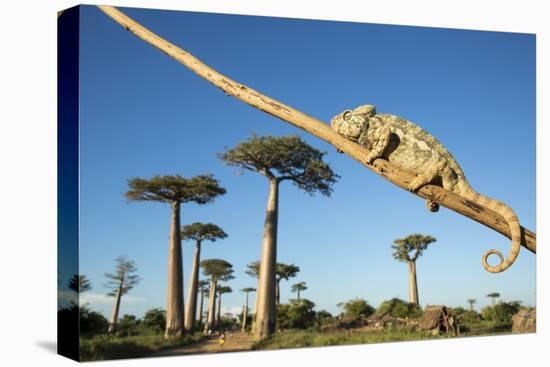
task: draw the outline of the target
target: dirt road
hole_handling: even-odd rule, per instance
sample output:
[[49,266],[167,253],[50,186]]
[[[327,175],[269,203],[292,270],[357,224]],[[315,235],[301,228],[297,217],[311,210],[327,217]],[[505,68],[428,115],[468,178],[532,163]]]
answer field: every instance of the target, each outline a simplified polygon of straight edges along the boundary
[[200,342],[179,347],[175,347],[156,352],[149,357],[170,356],[192,354],[211,353],[230,352],[251,350],[251,348],[254,342],[252,335],[248,336],[241,333],[234,333],[230,336],[229,332],[226,336],[226,340],[224,346],[220,346],[217,336]]

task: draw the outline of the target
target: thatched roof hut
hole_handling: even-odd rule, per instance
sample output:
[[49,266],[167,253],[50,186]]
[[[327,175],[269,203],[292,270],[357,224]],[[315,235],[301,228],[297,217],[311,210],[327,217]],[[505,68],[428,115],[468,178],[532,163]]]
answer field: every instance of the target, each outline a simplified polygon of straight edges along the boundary
[[378,329],[387,328],[393,328],[397,326],[406,325],[406,320],[392,316],[391,316],[389,312],[385,312],[383,313],[377,313],[373,314],[366,319],[368,325]]
[[365,323],[361,317],[344,317],[336,320],[330,324],[322,326],[320,330],[323,332],[333,332],[363,327]]
[[448,308],[444,306],[427,306],[424,311],[422,316],[418,324],[418,330],[428,331],[435,335],[442,333],[445,333],[455,335],[459,335],[460,330],[456,319]]

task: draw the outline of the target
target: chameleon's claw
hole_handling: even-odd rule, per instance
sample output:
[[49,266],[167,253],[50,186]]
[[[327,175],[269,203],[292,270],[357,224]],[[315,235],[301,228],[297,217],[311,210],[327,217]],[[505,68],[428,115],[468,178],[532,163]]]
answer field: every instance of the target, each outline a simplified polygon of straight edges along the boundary
[[365,160],[367,164],[372,165],[375,160],[378,157],[374,156],[368,155],[367,156]]
[[413,192],[413,193],[417,191],[417,187],[415,186],[414,181],[412,182],[408,185],[406,189],[411,192]]

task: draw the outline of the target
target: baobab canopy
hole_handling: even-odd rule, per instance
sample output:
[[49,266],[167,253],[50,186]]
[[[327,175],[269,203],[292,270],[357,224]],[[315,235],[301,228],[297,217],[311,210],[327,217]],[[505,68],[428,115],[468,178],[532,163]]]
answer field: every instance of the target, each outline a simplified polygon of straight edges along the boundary
[[189,178],[185,178],[179,175],[167,175],[161,176],[157,175],[149,179],[133,178],[128,181],[129,190],[126,193],[126,198],[131,201],[149,201],[172,202],[176,201],[183,203],[192,201],[198,204],[206,204],[212,202],[216,196],[225,194],[226,190],[219,186],[219,182],[210,175],[200,175]]
[[239,143],[236,147],[218,155],[219,157],[229,165],[260,173],[269,178],[275,178],[280,181],[289,180],[301,189],[312,196],[317,190],[328,197],[332,192],[332,186],[340,177],[332,171],[328,164],[323,161],[323,157],[326,153],[322,152],[306,143],[297,135],[277,137],[271,136],[259,137],[253,134],[247,141]]

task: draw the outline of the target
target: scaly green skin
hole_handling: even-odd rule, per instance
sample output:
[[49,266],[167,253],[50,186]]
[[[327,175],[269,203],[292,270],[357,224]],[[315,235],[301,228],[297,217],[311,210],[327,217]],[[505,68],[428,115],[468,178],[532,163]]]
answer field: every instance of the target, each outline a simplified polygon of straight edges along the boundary
[[[512,265],[519,253],[521,232],[519,221],[513,210],[501,202],[482,195],[474,191],[468,183],[462,170],[454,158],[438,140],[416,124],[391,114],[377,114],[374,105],[362,105],[353,110],[347,110],[334,117],[331,121],[331,127],[341,135],[365,147],[369,152],[366,158],[367,162],[371,163],[378,158],[383,158],[399,168],[416,174],[416,178],[409,184],[408,190],[415,192],[425,185],[434,184],[442,187],[446,190],[459,195],[481,206],[497,212],[506,220],[510,228],[512,240],[512,246],[509,256],[505,259],[499,251],[493,249],[486,252],[482,258],[482,264],[487,271],[495,273],[502,272]],[[490,266],[487,262],[487,257],[493,253],[501,259],[498,266]],[[438,204],[428,198],[427,205],[429,210],[436,211],[440,208]]]

